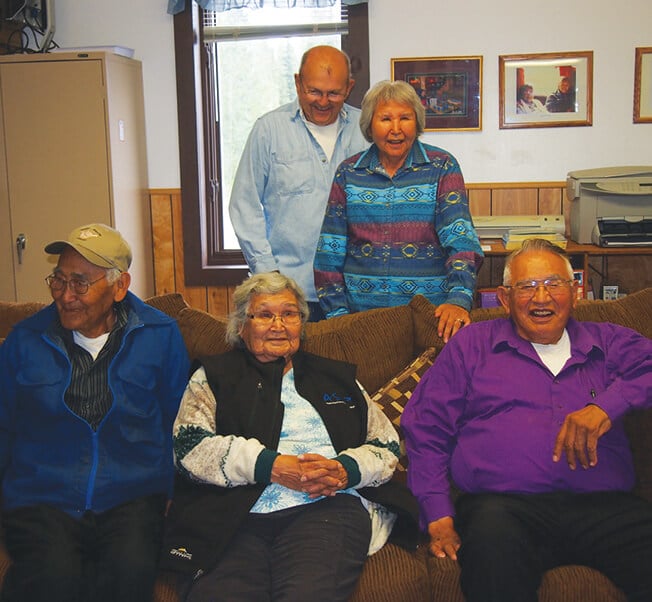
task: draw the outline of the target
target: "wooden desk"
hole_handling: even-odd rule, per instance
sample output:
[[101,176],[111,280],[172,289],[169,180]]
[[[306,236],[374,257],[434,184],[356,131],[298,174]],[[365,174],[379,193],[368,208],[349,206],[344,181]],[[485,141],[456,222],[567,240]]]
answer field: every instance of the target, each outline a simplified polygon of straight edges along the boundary
[[[652,286],[652,247],[601,247],[591,244],[579,244],[569,239],[566,249],[573,267],[584,270],[585,278],[593,283],[593,288],[596,298],[601,297],[602,284],[618,284],[627,293]],[[480,271],[478,282],[478,288],[494,287],[501,283],[505,257],[510,254],[500,239],[483,239],[481,242],[483,249],[488,246],[489,250],[484,250],[488,270],[483,266]],[[609,259],[621,259],[616,261],[610,276]],[[637,257],[642,260],[633,262],[631,257]]]

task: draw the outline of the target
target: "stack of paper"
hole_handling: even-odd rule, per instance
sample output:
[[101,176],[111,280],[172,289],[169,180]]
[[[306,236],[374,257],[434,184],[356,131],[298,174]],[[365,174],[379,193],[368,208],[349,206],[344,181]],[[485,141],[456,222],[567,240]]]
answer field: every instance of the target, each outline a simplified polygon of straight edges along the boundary
[[566,248],[567,244],[566,238],[558,232],[552,231],[535,230],[531,231],[527,231],[520,229],[509,230],[503,235],[502,239],[506,250],[514,250],[520,248],[525,240],[533,238],[543,238],[564,249]]

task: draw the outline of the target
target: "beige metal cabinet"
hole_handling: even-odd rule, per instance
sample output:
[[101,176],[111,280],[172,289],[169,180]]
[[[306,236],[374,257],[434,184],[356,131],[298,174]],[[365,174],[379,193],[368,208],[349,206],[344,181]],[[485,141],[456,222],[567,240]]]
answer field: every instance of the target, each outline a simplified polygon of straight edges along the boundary
[[141,65],[139,61],[104,52],[79,53],[75,52],[0,57],[0,300],[16,301],[51,300],[44,279],[55,265],[56,257],[45,255],[43,248],[48,242],[65,236],[76,226],[91,222],[104,222],[120,230],[132,246],[134,257],[131,290],[143,298],[154,292],[151,232],[148,203],[144,108]]

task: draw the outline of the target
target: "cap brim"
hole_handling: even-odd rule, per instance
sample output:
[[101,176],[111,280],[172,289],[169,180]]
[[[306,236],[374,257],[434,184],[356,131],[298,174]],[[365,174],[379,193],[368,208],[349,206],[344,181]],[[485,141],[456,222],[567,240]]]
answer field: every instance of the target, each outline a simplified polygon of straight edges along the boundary
[[94,265],[105,268],[115,268],[122,271],[115,263],[109,261],[104,257],[81,245],[71,243],[67,241],[55,241],[46,245],[44,249],[46,253],[51,254],[59,255],[64,251],[66,247],[70,247],[82,255],[87,260]]

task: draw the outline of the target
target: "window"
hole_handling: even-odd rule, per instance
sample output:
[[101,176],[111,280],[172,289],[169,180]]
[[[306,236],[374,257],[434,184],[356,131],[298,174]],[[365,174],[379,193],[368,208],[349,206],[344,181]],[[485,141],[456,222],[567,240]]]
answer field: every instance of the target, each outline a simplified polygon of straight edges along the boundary
[[[368,86],[368,37],[366,4],[350,6],[348,16],[349,26],[348,35],[342,35],[339,0],[332,8],[320,9],[321,15],[316,14],[314,9],[282,9],[233,10],[222,13],[204,12],[194,3],[174,18],[177,70],[184,247],[186,285],[217,285],[239,283],[247,274],[246,266],[228,218],[228,203],[233,177],[246,139],[255,119],[262,114],[295,97],[293,77],[304,51],[317,44],[330,44],[344,49],[351,57],[356,86],[348,102],[358,105]],[[292,16],[294,23],[280,22],[277,15]],[[309,11],[307,31],[301,24],[306,21],[304,11]]]

